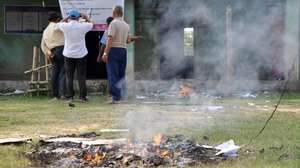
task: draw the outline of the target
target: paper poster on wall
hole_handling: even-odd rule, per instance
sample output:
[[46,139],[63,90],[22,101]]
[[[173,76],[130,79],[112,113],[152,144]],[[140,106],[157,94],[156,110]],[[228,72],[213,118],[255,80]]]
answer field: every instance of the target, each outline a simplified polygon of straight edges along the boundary
[[98,31],[102,31],[106,29],[106,21],[107,17],[111,16],[113,7],[117,5],[120,5],[124,7],[124,0],[59,0],[61,10],[63,17],[67,17],[67,13],[71,10],[74,9],[78,10],[83,13],[85,13],[89,16],[90,16],[94,23],[95,23],[94,28],[93,30]]

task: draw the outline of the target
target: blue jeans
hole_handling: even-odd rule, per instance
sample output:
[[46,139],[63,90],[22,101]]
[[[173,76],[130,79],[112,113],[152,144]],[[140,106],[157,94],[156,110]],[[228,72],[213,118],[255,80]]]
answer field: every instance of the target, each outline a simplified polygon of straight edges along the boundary
[[108,79],[111,93],[114,101],[119,101],[124,98],[125,90],[125,77],[127,61],[127,52],[125,48],[111,48],[111,49],[108,56],[108,63],[107,67],[108,75]]

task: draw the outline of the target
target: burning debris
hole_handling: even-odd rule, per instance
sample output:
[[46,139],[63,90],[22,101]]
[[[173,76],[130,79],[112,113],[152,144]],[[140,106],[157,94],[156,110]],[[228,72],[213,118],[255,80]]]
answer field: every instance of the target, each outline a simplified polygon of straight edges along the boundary
[[192,85],[188,83],[185,83],[181,85],[180,88],[180,97],[188,97],[193,91],[193,86]]
[[26,153],[26,155],[32,162],[34,166],[43,167],[156,167],[165,165],[166,166],[178,166],[182,167],[187,166],[203,164],[215,164],[227,158],[227,155],[219,153],[222,150],[207,146],[203,146],[192,140],[188,139],[181,135],[171,136],[166,136],[159,134],[154,137],[152,141],[148,142],[135,141],[129,140],[124,143],[114,143],[113,140],[111,144],[89,145],[81,143],[71,142],[56,142],[42,141],[30,152]]

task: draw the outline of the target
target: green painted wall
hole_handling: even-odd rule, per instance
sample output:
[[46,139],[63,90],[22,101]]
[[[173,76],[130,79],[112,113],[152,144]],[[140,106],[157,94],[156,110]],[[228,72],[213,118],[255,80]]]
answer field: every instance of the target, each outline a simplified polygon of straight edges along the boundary
[[[126,0],[125,7],[125,20],[130,26],[130,31],[131,35],[135,35],[135,5],[134,0]],[[126,75],[127,73],[127,80],[133,80],[134,78],[134,66],[135,46],[134,44],[130,44],[127,49],[127,54],[128,62],[127,67],[126,71],[127,69]]]
[[[21,0],[1,0],[0,3],[1,7],[0,8],[0,39],[0,80],[22,80],[25,78],[24,71],[30,69],[32,62],[32,50],[33,46],[39,46],[40,44],[41,34],[4,34],[4,5],[38,5],[42,6],[42,0],[25,0],[27,1]],[[51,0],[45,0],[45,4],[51,6],[56,6],[58,5],[57,1]]]
[[[0,51],[0,80],[22,80],[27,79],[23,72],[31,68],[32,62],[32,51],[33,46],[40,46],[40,43],[42,34],[4,34],[4,5],[35,5],[42,6],[42,0],[0,0],[0,14]],[[135,26],[134,11],[134,0],[126,0],[125,7],[125,17],[126,21],[130,24],[131,28],[131,33],[133,34],[135,33],[134,24]],[[134,66],[133,64],[134,60],[134,45],[130,45],[128,49],[128,77],[133,76]],[[58,6],[58,0],[44,0],[46,6]]]

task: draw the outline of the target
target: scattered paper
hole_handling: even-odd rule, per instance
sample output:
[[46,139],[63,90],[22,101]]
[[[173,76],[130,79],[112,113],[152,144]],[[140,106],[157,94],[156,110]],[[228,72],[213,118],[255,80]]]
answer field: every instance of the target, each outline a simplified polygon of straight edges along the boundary
[[145,96],[136,95],[136,99],[147,99],[147,97]]
[[51,143],[60,142],[68,142],[80,144],[87,145],[104,145],[115,144],[126,143],[127,141],[128,140],[124,138],[120,139],[96,139],[96,140],[88,138],[70,138],[67,137],[63,138],[58,138],[45,140],[45,142]]
[[30,138],[9,138],[5,139],[0,139],[0,145],[13,144],[17,144],[30,142],[32,139]]
[[255,98],[258,96],[256,94],[248,93],[242,93],[238,95],[239,97],[246,98]]
[[228,140],[230,141],[224,142],[224,143],[217,146],[214,148],[220,150],[217,154],[216,152],[216,156],[222,154],[223,154],[230,157],[235,157],[239,154],[237,154],[238,149],[240,149],[240,147],[236,145],[235,144],[233,140]]
[[17,90],[19,89],[15,90],[14,92],[8,93],[0,93],[0,96],[7,96],[18,95],[26,93],[25,92],[21,90]]
[[201,145],[201,147],[208,149],[213,149],[214,147],[213,146],[205,145]]
[[249,106],[255,106],[255,104],[253,103],[248,103]]
[[207,106],[206,109],[210,111],[215,111],[222,110],[225,108],[222,106]]
[[130,132],[130,130],[128,129],[102,129],[99,131],[103,133],[106,132]]

